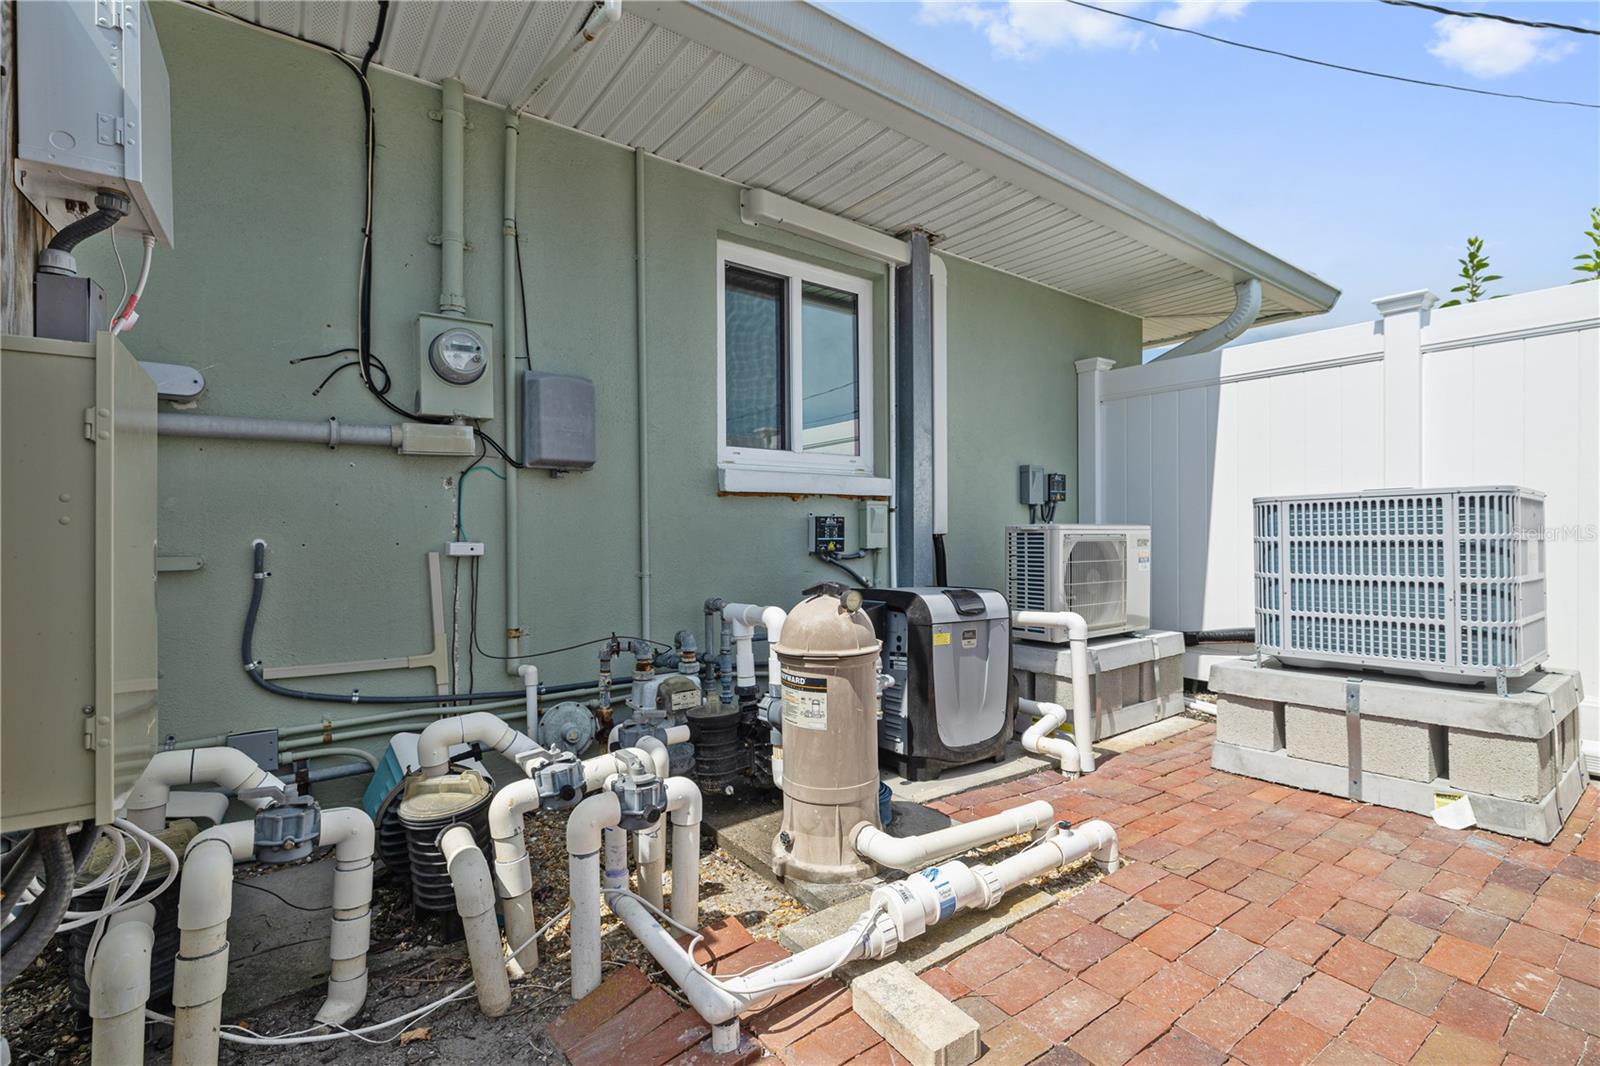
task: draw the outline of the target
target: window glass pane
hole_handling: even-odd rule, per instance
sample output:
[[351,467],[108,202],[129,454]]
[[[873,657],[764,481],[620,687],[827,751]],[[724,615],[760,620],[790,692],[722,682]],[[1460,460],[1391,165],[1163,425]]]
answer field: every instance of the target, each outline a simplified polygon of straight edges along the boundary
[[807,282],[802,287],[802,364],[800,375],[803,390],[802,407],[803,416],[802,449],[809,452],[846,455],[860,454],[860,415],[858,371],[858,317],[857,295]]
[[726,269],[724,301],[725,311],[725,359],[726,443],[735,448],[782,449],[785,445],[785,279],[729,265]]

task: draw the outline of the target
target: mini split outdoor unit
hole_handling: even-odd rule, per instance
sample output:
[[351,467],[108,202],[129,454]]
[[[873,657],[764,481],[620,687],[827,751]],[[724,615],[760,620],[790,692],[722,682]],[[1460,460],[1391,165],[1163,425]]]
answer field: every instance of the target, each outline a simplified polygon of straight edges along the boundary
[[1516,486],[1372,491],[1354,494],[1259,498],[1254,501],[1254,569],[1257,645],[1289,665],[1316,667],[1363,667],[1458,682],[1522,676],[1547,657],[1545,553],[1543,539],[1544,494]]
[[[1011,610],[1072,611],[1085,617],[1091,638],[1147,629],[1150,623],[1151,527],[1145,526],[1042,524],[1006,527],[1006,591]],[[1014,632],[1031,639],[1063,644],[1069,639],[1065,627],[1016,627]]]

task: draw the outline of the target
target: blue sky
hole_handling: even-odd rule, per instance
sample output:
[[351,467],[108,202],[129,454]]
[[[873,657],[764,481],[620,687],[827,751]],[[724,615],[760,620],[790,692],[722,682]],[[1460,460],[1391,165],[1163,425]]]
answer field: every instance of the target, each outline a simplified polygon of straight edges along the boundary
[[[1446,294],[1468,235],[1482,235],[1504,294],[1568,283],[1591,206],[1600,205],[1600,111],[1523,103],[1377,80],[1265,56],[1083,10],[1060,1],[922,3],[830,2],[830,9],[900,50],[975,89],[1244,237],[1341,288],[1344,294],[1330,315],[1251,333],[1258,337],[1371,319],[1373,297],[1424,287]],[[1122,3],[1124,11],[1279,50],[1402,75],[1521,94],[1600,102],[1600,37],[1517,28],[1483,19],[1460,19],[1363,0],[1300,2],[1293,0]],[[1600,2],[1444,2],[1448,6],[1600,28]]]

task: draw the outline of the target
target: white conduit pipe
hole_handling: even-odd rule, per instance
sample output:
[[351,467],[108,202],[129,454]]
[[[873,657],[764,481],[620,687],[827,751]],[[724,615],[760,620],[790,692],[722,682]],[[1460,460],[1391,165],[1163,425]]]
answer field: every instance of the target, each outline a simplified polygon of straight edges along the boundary
[[779,676],[777,657],[774,649],[780,637],[787,613],[783,608],[743,603],[728,603],[723,609],[723,618],[730,623],[734,640],[736,686],[744,688],[753,687],[756,682],[753,649],[754,629],[759,625],[767,630],[769,654],[768,661],[768,684],[777,685]]
[[[616,794],[606,791],[588,797],[572,811],[567,824],[567,846],[569,861],[569,889],[572,907],[570,930],[571,954],[571,992],[574,999],[582,999],[599,986],[601,975],[600,921],[601,917],[600,854],[604,832],[619,825],[620,808]],[[673,918],[692,929],[698,921],[699,829],[702,811],[698,787],[688,778],[667,778],[668,812],[673,826]],[[625,850],[620,884],[612,873],[612,861],[608,854],[608,888],[620,888],[626,885]]]
[[511,758],[538,747],[529,737],[510,726],[496,715],[486,712],[478,711],[435,721],[424,728],[418,739],[418,758],[423,774],[429,777],[442,776],[448,771],[449,748],[459,744],[477,743]]
[[508,975],[502,958],[499,928],[495,913],[495,896],[487,864],[468,827],[459,824],[447,827],[440,835],[437,842],[445,860],[454,892],[457,910],[462,922],[479,1008],[486,1017],[495,1018],[504,1014],[509,1007],[511,995]]
[[[229,950],[226,927],[231,914],[233,863],[253,857],[254,821],[239,821],[213,827],[194,838],[185,853],[179,903],[180,944],[175,966],[173,1066],[215,1066],[218,1056],[221,1004],[226,985]],[[371,819],[360,808],[333,808],[322,812],[318,847],[334,845],[336,862],[333,889],[333,914],[330,947],[331,968],[327,995],[314,1020],[324,1025],[341,1025],[358,1013],[366,998],[374,831]]]
[[[518,333],[516,321],[521,279],[518,271],[517,170],[519,147],[519,114],[509,107],[503,114],[503,203],[501,265],[502,294],[500,324],[502,340],[503,407],[505,446],[515,457],[521,454],[513,427],[518,426]],[[521,672],[516,660],[521,651],[520,601],[518,477],[509,464],[502,484],[505,551],[502,560],[506,619],[506,672],[514,676]],[[529,708],[537,717],[536,691]],[[536,738],[535,725],[530,723],[527,734]]]
[[1114,828],[1102,821],[1091,821],[1071,831],[1055,827],[1035,845],[993,866],[948,862],[875,890],[866,911],[848,931],[785,959],[735,978],[720,980],[702,970],[638,899],[619,893],[609,896],[612,909],[685,993],[692,1007],[713,1029],[713,1050],[728,1050],[738,1045],[737,1018],[745,1009],[781,988],[810,983],[859,958],[888,958],[902,943],[964,910],[993,908],[1011,888],[1091,854],[1102,867],[1114,868],[1119,860]]
[[112,915],[90,965],[90,1014],[93,1020],[91,1066],[143,1066],[145,1044],[145,1010],[149,995],[151,957],[153,953],[155,908],[147,902]]
[[441,265],[438,309],[442,314],[460,317],[467,311],[464,264],[465,236],[465,149],[464,136],[466,124],[463,83],[454,78],[446,78],[440,83],[441,163],[441,217],[439,239]]
[[[1088,664],[1088,628],[1086,620],[1079,614],[1072,612],[1017,611],[1012,614],[1013,625],[1020,628],[1037,627],[1068,629],[1073,691],[1073,738],[1077,751],[1077,771],[1081,774],[1091,773],[1095,768],[1093,745],[1094,716]],[[1041,748],[1036,750],[1048,754],[1048,750]]]
[[357,445],[399,448],[404,442],[404,428],[400,425],[382,425],[343,423],[334,418],[318,421],[225,416],[163,412],[157,414],[158,435],[220,439],[314,443],[333,448],[343,445]]
[[1035,830],[1050,824],[1054,818],[1052,804],[1039,799],[990,816],[910,837],[896,837],[866,822],[859,823],[852,831],[850,841],[852,849],[859,855],[883,866],[900,870],[908,870],[1010,836]]
[[[153,757],[132,788],[125,803],[127,818],[135,825],[150,832],[159,832],[165,828],[165,812],[172,787],[192,785],[214,785],[233,793],[259,788],[283,788],[283,781],[264,770],[244,752],[230,746],[159,752]],[[260,797],[241,801],[258,810],[273,802],[271,798]]]
[[538,703],[539,671],[536,665],[523,665],[517,668],[524,686],[525,698],[525,735],[536,742],[539,722],[539,707]]

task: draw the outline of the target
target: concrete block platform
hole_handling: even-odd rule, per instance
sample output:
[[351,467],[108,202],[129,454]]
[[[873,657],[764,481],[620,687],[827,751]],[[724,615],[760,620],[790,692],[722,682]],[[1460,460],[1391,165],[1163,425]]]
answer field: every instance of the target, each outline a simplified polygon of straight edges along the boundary
[[[1218,724],[1212,764],[1216,769],[1423,814],[1457,794],[1469,797],[1480,828],[1546,843],[1553,839],[1577,803],[1584,782],[1575,712],[1582,699],[1582,680],[1574,671],[1536,671],[1509,683],[1505,697],[1488,689],[1391,676],[1289,668],[1272,659],[1216,663],[1211,672],[1211,689],[1218,694]],[[1350,771],[1353,750],[1360,769],[1360,781],[1353,787]]]
[[[1095,716],[1095,740],[1115,736],[1173,716],[1183,711],[1184,644],[1181,632],[1153,630],[1136,634],[1098,638],[1089,642],[1090,678]],[[1073,701],[1069,645],[1029,641],[1013,641],[1012,662],[1020,696],[1071,708]],[[1019,716],[1019,731],[1030,723],[1024,716]]]

